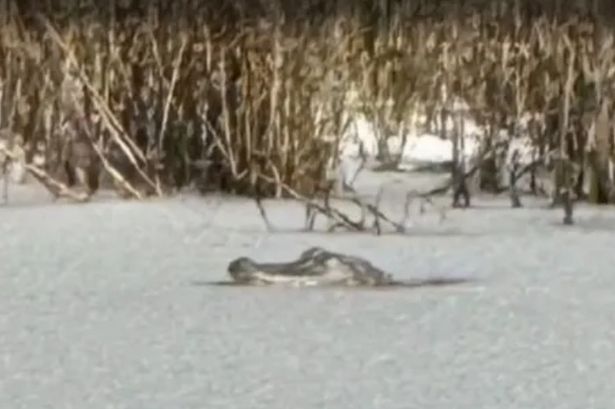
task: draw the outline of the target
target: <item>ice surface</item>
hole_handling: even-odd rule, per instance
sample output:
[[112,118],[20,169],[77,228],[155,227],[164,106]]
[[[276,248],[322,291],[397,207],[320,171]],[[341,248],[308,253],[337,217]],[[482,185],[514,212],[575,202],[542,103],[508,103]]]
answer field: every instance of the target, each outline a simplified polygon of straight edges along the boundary
[[[506,199],[477,198],[475,209],[449,211],[443,222],[430,207],[424,215],[413,212],[410,235],[392,235],[299,233],[303,209],[289,202],[266,203],[271,220],[281,231],[267,234],[252,202],[234,198],[184,196],[140,203],[103,197],[87,205],[52,203],[47,194],[29,186],[12,187],[10,204],[0,208],[0,408],[239,409],[335,408],[340,409],[612,408],[615,394],[615,252],[615,213],[609,208],[578,208],[575,227],[561,226],[562,211],[547,210],[544,202],[525,200],[526,208],[511,210]],[[458,286],[404,290],[375,290],[244,288],[207,286],[204,282],[225,279],[228,261],[244,255],[261,260],[286,260],[315,245],[362,256],[400,278],[465,276],[477,281]],[[434,184],[424,175],[390,175],[385,196],[386,207],[400,213],[402,190],[414,184]],[[375,179],[364,178],[357,185],[374,191]]]

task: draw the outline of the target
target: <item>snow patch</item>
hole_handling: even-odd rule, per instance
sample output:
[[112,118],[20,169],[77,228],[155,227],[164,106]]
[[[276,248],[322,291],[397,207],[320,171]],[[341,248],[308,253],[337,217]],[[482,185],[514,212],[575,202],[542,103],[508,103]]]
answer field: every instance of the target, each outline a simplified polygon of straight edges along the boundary
[[[392,156],[401,156],[399,164],[409,164],[415,162],[444,163],[451,162],[453,153],[453,142],[431,133],[420,133],[416,131],[407,131],[405,145],[403,135],[385,135],[382,131],[378,131],[377,125],[370,121],[363,115],[358,115],[353,118],[346,132],[341,138],[340,147],[340,157],[345,158],[356,158],[363,155],[369,159],[377,158],[380,153],[379,141],[387,141],[385,145]],[[467,119],[464,125],[465,138],[462,154],[466,159],[474,157],[478,153],[479,145],[479,139],[483,132],[477,124]]]
[[[453,143],[451,139],[442,139],[439,135],[414,129],[410,129],[406,134],[405,143],[402,135],[387,135],[363,114],[357,114],[350,119],[350,123],[340,142],[340,160],[351,158],[355,160],[363,156],[373,160],[380,157],[380,145],[385,146],[391,156],[400,158],[399,168],[403,170],[411,170],[418,164],[442,164],[451,163],[453,159]],[[518,163],[522,166],[527,166],[536,160],[537,154],[531,140],[528,128],[531,118],[526,115],[521,120],[517,137],[510,138],[507,129],[500,129],[496,134],[495,144],[509,141],[509,145],[504,154],[504,160],[508,166],[512,163],[513,156],[516,151]],[[478,124],[470,117],[465,117],[463,123],[464,145],[461,149],[461,158],[471,162],[480,155],[481,140],[486,136],[486,129]],[[446,123],[447,134],[451,134],[454,125],[451,118]]]

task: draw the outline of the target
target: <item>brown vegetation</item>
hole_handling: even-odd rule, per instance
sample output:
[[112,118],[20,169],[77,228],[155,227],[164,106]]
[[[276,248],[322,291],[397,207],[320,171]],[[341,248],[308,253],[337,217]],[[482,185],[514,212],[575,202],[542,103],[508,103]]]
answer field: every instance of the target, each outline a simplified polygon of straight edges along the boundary
[[[590,184],[589,199],[595,202],[615,201],[613,131],[615,56],[612,31],[606,28],[608,2],[452,1],[387,0],[379,2],[307,1],[115,1],[99,3],[77,0],[64,4],[2,1],[2,21],[0,32],[0,126],[25,137],[26,156],[31,162],[37,147],[45,146],[44,166],[39,169],[55,179],[64,179],[69,189],[79,179],[90,195],[97,190],[103,172],[123,195],[139,198],[149,195],[160,195],[188,185],[251,195],[312,197],[326,187],[340,137],[352,112],[360,111],[375,123],[383,139],[382,160],[396,161],[386,150],[385,138],[392,132],[404,133],[420,113],[434,123],[458,114],[454,102],[461,97],[469,104],[469,113],[488,129],[482,141],[484,154],[479,161],[481,186],[495,188],[492,173],[508,171],[502,167],[496,129],[510,129],[507,142],[519,136],[522,118],[529,116],[537,164],[569,163],[575,177],[554,178],[565,183],[556,189],[557,197],[582,197],[584,185]],[[456,200],[468,191],[465,185],[466,163],[454,166]],[[443,136],[455,140],[456,153],[465,141],[457,125],[452,130],[442,129]],[[517,204],[516,186],[511,186],[511,194]]]

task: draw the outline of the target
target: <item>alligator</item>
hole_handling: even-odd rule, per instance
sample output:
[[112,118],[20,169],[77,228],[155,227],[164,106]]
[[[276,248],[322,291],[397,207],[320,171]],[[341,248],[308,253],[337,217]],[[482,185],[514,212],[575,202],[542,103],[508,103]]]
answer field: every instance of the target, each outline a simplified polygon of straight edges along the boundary
[[374,286],[391,284],[393,280],[392,276],[379,269],[369,262],[363,259],[329,251],[319,247],[312,247],[302,253],[297,260],[286,262],[276,262],[258,263],[247,257],[241,257],[232,261],[228,267],[228,272],[236,283],[245,284],[287,284],[299,286],[336,285],[358,286],[359,285]]
[[241,257],[231,261],[228,267],[228,272],[232,279],[234,284],[243,285],[275,285],[304,286],[351,286],[356,287],[419,286],[453,284],[468,281],[464,279],[447,278],[443,279],[421,279],[413,281],[399,281],[394,279],[393,275],[385,272],[363,258],[351,256],[326,250],[320,247],[312,247],[304,251],[295,261],[259,263],[248,257]]

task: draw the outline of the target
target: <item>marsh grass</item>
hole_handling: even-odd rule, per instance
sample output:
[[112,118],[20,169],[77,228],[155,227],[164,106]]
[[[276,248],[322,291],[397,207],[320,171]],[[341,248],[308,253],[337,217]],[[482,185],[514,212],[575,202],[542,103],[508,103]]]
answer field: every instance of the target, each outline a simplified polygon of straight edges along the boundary
[[[361,113],[375,125],[382,161],[395,162],[401,158],[388,151],[386,141],[392,135],[402,135],[402,145],[412,129],[440,127],[453,112],[454,100],[464,98],[468,111],[486,130],[480,142],[487,147],[495,144],[492,129],[509,128],[508,141],[520,136],[521,123],[530,116],[531,139],[538,163],[548,166],[553,157],[576,164],[580,178],[592,178],[592,200],[607,201],[613,197],[613,152],[612,129],[614,60],[612,31],[607,30],[597,1],[572,11],[550,3],[538,10],[536,1],[471,2],[462,9],[457,1],[438,2],[438,6],[419,1],[347,2],[153,1],[95,3],[75,0],[69,6],[39,6],[4,1],[0,33],[0,127],[24,136],[27,160],[31,161],[37,146],[45,145],[45,172],[62,179],[63,149],[73,136],[65,130],[77,121],[86,121],[85,136],[113,185],[129,196],[161,195],[191,184],[205,190],[284,197],[285,186],[307,197],[331,187],[330,180],[340,142],[354,115]],[[462,147],[464,137],[453,128],[438,130]],[[479,160],[497,163],[489,172],[503,172],[495,151]],[[580,191],[581,181],[563,189]]]

